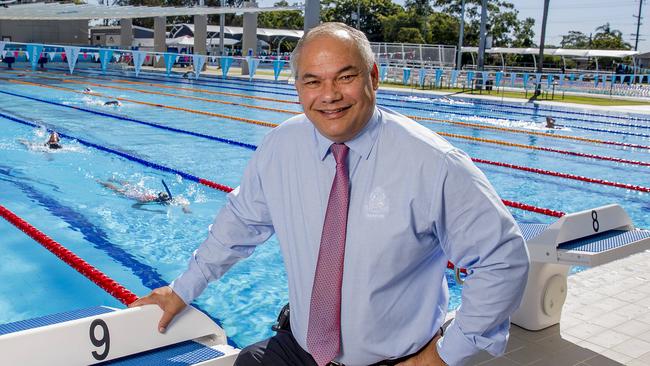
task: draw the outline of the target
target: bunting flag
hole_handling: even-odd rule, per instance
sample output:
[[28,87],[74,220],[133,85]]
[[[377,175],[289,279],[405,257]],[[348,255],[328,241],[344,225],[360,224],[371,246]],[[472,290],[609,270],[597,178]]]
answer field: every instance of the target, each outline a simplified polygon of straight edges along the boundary
[[194,54],[193,57],[193,63],[195,75],[195,79],[198,79],[203,67],[205,63],[206,55]]
[[2,41],[0,41],[0,55],[1,53],[2,57],[4,57],[6,53],[5,53],[4,49],[6,45],[6,42]]
[[107,69],[107,67],[110,61],[113,57],[113,51],[108,49],[100,49],[99,52],[99,57],[101,65],[101,71],[105,73]]
[[468,73],[467,71],[467,81],[470,86],[471,86],[474,78],[474,73],[473,71],[469,71]]
[[177,59],[177,58],[178,57],[173,54],[165,53],[163,56],[165,64],[166,74],[168,76],[170,75],[173,65]]
[[388,66],[384,64],[381,64],[379,68],[380,80],[382,82],[384,82],[386,80],[388,72]]
[[14,51],[13,54],[14,54],[14,58],[15,58],[17,59],[20,54],[20,52],[18,51]]
[[54,61],[55,58],[57,53],[55,52],[50,52],[49,51],[48,56],[50,59],[50,61]]
[[488,80],[489,76],[489,72],[487,71],[482,71],[481,75],[482,79],[481,81],[484,86]]
[[410,79],[411,73],[411,69],[409,68],[403,68],[403,85],[407,85]]
[[580,74],[578,77],[578,81],[581,82],[585,81],[584,80],[585,74]]
[[274,75],[276,81],[278,80],[280,73],[286,61],[277,59],[273,61]]
[[514,73],[511,73],[510,76],[510,86],[513,87],[515,86],[516,76],[518,74]]
[[80,51],[80,47],[69,46],[65,46],[64,48],[65,52],[65,57],[66,57],[70,72],[72,74],[76,64]]
[[573,74],[569,74],[569,80],[572,82],[576,81],[575,80],[575,76],[577,75]]
[[249,80],[251,82],[256,72],[258,66],[260,62],[260,59],[255,58],[252,56],[247,56],[246,58],[248,66]]
[[220,63],[222,71],[222,78],[225,79],[231,66],[233,62],[233,57],[231,56],[224,56],[220,58]]
[[542,74],[540,73],[535,73],[535,86],[537,89],[537,86],[541,84]]
[[115,61],[115,62],[119,62],[121,55],[121,53],[115,52],[113,55],[113,57]]
[[454,87],[457,83],[457,81],[460,71],[458,70],[452,70],[451,75],[451,83]]
[[155,63],[158,64],[160,62],[161,56],[160,54],[155,54]]
[[95,62],[99,60],[100,58],[100,57],[99,53],[93,53],[92,55],[93,59]]
[[547,88],[551,88],[554,80],[554,76],[552,74],[548,74],[547,77]]
[[27,47],[28,52],[32,57],[29,59],[31,64],[32,70],[36,70],[41,53],[44,47],[40,44],[28,44]]
[[525,90],[527,87],[529,76],[529,74],[527,73],[523,73],[523,86]]
[[495,78],[495,87],[499,87],[502,80],[503,74],[503,72],[499,72],[501,71],[497,72],[496,71]]
[[613,74],[611,78],[610,85],[612,87],[614,87],[615,83],[616,85],[617,76],[615,73],[614,76]]
[[426,69],[424,68],[420,68],[418,71],[418,85],[421,87],[423,87],[425,83],[426,73]]
[[441,87],[441,85],[443,70],[440,68],[439,68],[435,70],[435,83],[437,87]]
[[141,68],[145,60],[146,54],[144,51],[131,51],[133,59],[133,63],[136,77],[138,77],[141,70]]
[[564,85],[565,76],[567,75],[563,74],[560,74],[559,77],[559,85],[560,87]]

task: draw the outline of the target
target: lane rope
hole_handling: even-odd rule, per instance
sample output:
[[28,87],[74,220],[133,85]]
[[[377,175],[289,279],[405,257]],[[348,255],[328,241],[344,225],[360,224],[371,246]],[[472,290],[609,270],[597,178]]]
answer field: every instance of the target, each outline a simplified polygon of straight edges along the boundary
[[85,261],[74,253],[33,226],[2,205],[0,203],[0,216],[33,239],[78,272],[90,280],[126,306],[137,299],[136,295],[117,282],[106,275],[102,272]]

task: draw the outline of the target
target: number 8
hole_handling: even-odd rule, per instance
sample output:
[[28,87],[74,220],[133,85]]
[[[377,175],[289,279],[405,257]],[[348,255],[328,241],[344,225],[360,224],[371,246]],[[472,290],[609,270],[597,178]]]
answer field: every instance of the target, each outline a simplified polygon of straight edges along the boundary
[[[108,327],[104,321],[100,319],[96,319],[91,323],[89,333],[91,341],[94,346],[99,347],[106,346],[101,354],[95,351],[91,351],[93,356],[96,360],[104,360],[108,356],[110,347],[110,339]],[[95,330],[98,326],[102,328],[103,333],[102,338],[98,339],[95,336]]]
[[592,210],[591,212],[592,220],[592,226],[595,232],[599,232],[599,228],[598,215],[596,210]]

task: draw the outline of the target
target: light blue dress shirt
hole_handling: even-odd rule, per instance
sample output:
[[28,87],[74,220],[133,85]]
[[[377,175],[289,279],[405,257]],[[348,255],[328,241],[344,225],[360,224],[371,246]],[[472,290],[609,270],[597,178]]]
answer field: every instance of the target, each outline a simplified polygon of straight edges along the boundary
[[[371,120],[353,140],[346,142],[349,147],[350,198],[341,301],[341,353],[337,360],[349,366],[366,365],[415,353],[430,341],[446,318],[449,294],[444,272],[448,260],[471,270],[462,291],[462,304],[444,336],[437,344],[440,355],[450,365],[460,364],[482,348],[494,355],[504,352],[508,336],[509,316],[519,305],[527,277],[528,256],[524,241],[514,220],[484,175],[465,154],[428,129],[391,110],[377,107]],[[187,271],[173,282],[172,288],[188,304],[241,258],[249,257],[256,247],[276,232],[280,244],[288,277],[292,332],[299,344],[305,349],[312,287],[328,198],[335,171],[335,161],[328,149],[332,143],[318,132],[304,114],[286,121],[269,133],[250,160],[239,187],[228,195],[228,201],[210,227],[208,237],[193,254]]]

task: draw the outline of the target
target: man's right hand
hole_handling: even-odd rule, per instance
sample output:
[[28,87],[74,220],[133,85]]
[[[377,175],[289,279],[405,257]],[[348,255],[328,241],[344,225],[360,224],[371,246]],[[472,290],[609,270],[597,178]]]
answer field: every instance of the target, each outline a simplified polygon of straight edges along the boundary
[[150,294],[139,299],[128,305],[129,308],[139,306],[150,304],[156,304],[164,311],[158,325],[158,329],[160,333],[164,333],[169,324],[175,316],[183,310],[187,306],[183,300],[168,286],[164,286],[153,290]]

